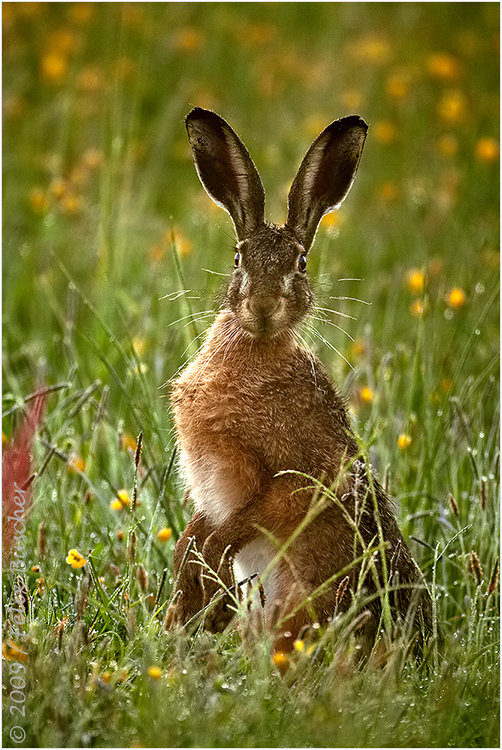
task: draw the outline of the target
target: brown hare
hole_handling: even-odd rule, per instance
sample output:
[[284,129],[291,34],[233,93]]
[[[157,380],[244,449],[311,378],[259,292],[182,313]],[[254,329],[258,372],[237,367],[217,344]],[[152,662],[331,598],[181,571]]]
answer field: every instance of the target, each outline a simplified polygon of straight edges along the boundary
[[365,464],[350,425],[344,401],[319,360],[304,347],[296,331],[313,306],[313,294],[306,271],[308,255],[321,217],[339,207],[349,191],[357,171],[368,125],[356,115],[334,121],[316,138],[304,158],[289,193],[287,222],[279,227],[264,221],[265,190],[245,145],[224,119],[213,112],[196,107],[187,115],[186,126],[197,172],[208,195],[231,215],[237,237],[234,268],[222,306],[198,354],[175,381],[172,402],[181,463],[195,513],[177,542],[174,555],[175,590],[166,618],[167,626],[188,624],[204,607],[204,626],[215,633],[226,628],[235,613],[240,581],[259,579],[265,626],[273,631],[274,650],[287,651],[308,623],[326,623],[339,611],[359,612],[363,639],[376,636],[382,620],[382,609],[408,626],[409,633],[430,628],[430,600],[419,570],[408,549],[394,517],[391,501]]

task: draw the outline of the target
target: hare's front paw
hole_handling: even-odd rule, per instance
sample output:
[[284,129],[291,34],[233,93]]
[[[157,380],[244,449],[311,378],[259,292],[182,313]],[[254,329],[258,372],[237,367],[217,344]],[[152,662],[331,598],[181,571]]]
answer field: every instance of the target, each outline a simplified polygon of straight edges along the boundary
[[[214,633],[222,632],[229,624],[235,615],[236,607],[235,603],[230,596],[226,594],[219,600],[218,595],[222,590],[216,591],[216,595],[214,598],[214,603],[211,603],[204,620],[206,629]],[[211,600],[207,602],[209,604]]]
[[198,575],[194,574],[193,566],[189,566],[187,571],[184,570],[178,582],[176,590],[172,601],[167,610],[165,621],[165,628],[182,627],[192,620],[203,607],[204,595],[200,580]]
[[230,589],[232,585],[232,578],[230,568],[225,566],[224,570],[220,569],[218,582],[210,575],[202,575],[204,594],[204,605],[208,607],[205,617],[205,628],[214,633],[223,631],[231,621],[236,611],[236,602],[229,594],[225,593],[224,587]]
[[183,592],[179,590],[178,593],[179,596],[170,604],[167,610],[164,624],[165,630],[177,627],[182,627],[189,623],[202,608],[202,591],[200,596],[190,598]]

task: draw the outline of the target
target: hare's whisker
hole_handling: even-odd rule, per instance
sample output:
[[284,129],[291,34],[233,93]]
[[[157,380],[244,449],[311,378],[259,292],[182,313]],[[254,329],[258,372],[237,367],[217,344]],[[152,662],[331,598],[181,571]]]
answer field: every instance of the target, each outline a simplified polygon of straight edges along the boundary
[[218,276],[227,277],[231,276],[231,274],[227,273],[217,272],[213,270],[205,268],[202,268],[202,270],[210,274]]
[[327,318],[318,316],[310,315],[311,319],[318,320],[323,323],[330,325],[343,333],[352,341],[354,341],[354,339],[349,333],[339,326],[328,320]]
[[346,363],[350,368],[352,370],[355,372],[355,368],[352,365],[340,351],[333,345],[323,337],[317,329],[313,326],[308,326],[309,331],[316,336],[327,346],[339,355]]
[[323,311],[330,312],[345,318],[353,320],[357,320],[358,319],[354,316],[329,308],[319,306],[315,305],[313,309],[319,311]]
[[344,296],[330,296],[329,299],[340,300],[349,301],[353,301],[361,303],[370,306],[372,303],[361,299],[352,297]]
[[214,310],[208,310],[204,311],[201,311],[187,314],[168,324],[168,328],[183,321],[189,319],[193,319],[188,322],[193,322],[198,319],[209,316],[209,315],[214,314]]
[[306,352],[310,362],[311,366],[311,370],[316,389],[318,385],[316,372],[315,361],[314,355],[309,345],[298,331],[293,331],[292,334],[293,339],[299,340]]
[[[158,298],[159,301],[166,300],[170,301],[174,301],[187,294],[193,293],[195,290],[177,290],[177,291],[170,293]],[[194,296],[187,299],[195,299],[199,300],[201,297]]]
[[[205,362],[203,367],[198,371],[196,375],[186,386],[184,390],[185,391],[192,386],[196,386],[205,372],[207,368],[214,358],[223,348],[225,346],[229,344],[227,335],[223,340],[216,348]],[[232,335],[232,328],[235,324],[235,320],[231,319],[224,324],[223,331],[226,334],[228,330]]]

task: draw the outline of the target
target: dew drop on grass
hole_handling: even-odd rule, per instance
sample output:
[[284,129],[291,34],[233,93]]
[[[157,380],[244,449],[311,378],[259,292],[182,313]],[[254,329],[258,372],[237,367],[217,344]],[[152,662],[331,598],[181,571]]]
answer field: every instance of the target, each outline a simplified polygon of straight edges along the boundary
[[481,332],[479,328],[477,328],[476,330],[475,328],[474,334],[477,336],[479,336]]

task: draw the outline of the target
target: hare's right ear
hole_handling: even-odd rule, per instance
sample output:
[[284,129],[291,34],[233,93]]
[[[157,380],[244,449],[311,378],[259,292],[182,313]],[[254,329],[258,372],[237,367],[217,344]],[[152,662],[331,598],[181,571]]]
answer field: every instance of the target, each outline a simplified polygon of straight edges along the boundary
[[325,214],[338,208],[348,193],[355,177],[366,136],[368,126],[358,115],[352,115],[332,122],[317,138],[306,153],[290,190],[288,201],[288,216],[286,224],[295,234],[307,253],[312,243],[319,223]]
[[223,118],[211,111],[196,107],[187,116],[185,121],[194,161],[200,179],[209,196],[229,213],[233,221],[238,239],[243,240],[255,231],[264,221],[264,210],[265,196],[263,186],[257,170],[246,148],[238,136]]

